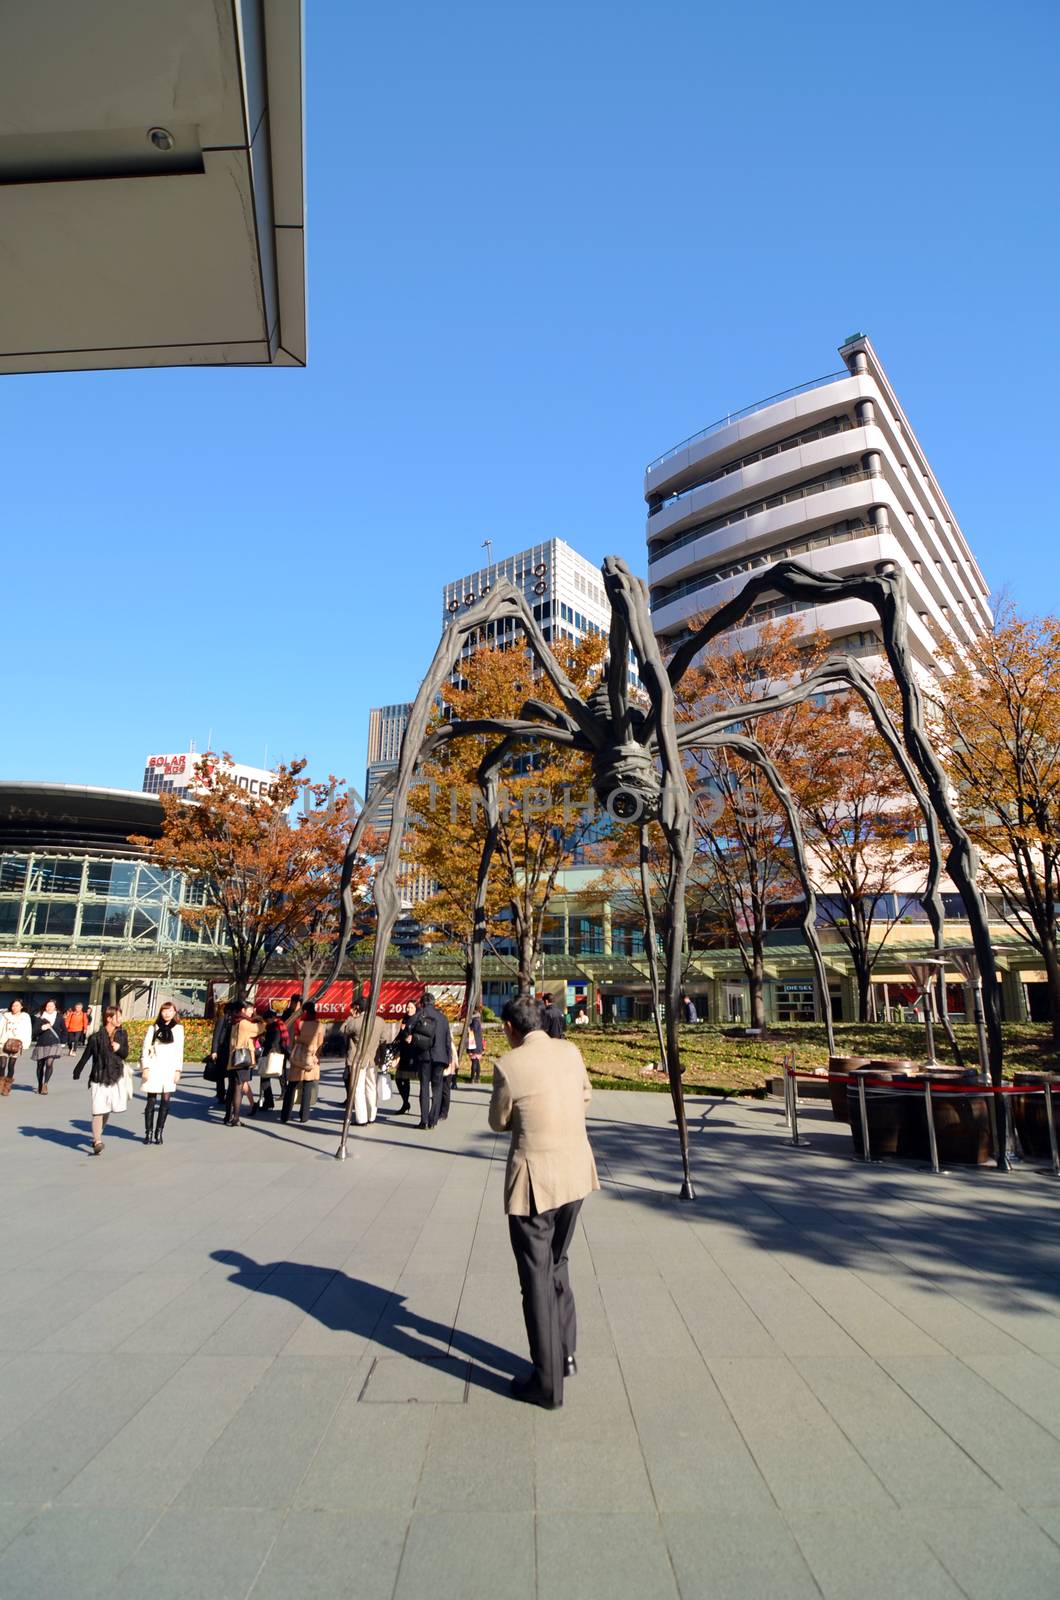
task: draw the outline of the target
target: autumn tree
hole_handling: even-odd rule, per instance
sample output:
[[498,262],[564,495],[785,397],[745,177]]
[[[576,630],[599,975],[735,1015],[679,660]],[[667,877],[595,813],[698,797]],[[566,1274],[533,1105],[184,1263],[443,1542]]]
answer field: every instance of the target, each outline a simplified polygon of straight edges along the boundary
[[[148,859],[160,867],[181,872],[199,885],[200,903],[181,907],[180,915],[190,925],[208,925],[222,935],[217,955],[238,996],[262,976],[280,949],[313,947],[315,964],[332,912],[341,855],[350,827],[344,808],[327,804],[334,797],[335,783],[313,784],[304,775],[304,760],[280,765],[268,794],[252,795],[240,787],[230,768],[230,758],[206,755],[196,764],[194,798],[160,795],[164,816],[160,839],[133,839]],[[305,796],[311,803],[293,820],[292,808]]]
[[[302,791],[302,812],[295,824],[304,855],[307,873],[317,890],[302,897],[302,916],[291,921],[283,954],[301,980],[302,997],[306,998],[331,961],[339,933],[341,907],[340,885],[342,866],[353,823],[349,795],[343,786],[330,779],[328,785],[310,785]],[[374,924],[375,914],[369,898],[370,861],[382,848],[375,834],[369,833],[363,840],[362,862],[353,875],[351,888],[358,913],[351,937],[363,942]],[[349,960],[356,977],[358,945],[355,941],[350,948]]]
[[[519,990],[529,990],[542,941],[544,920],[561,870],[593,833],[593,814],[587,803],[591,791],[589,758],[542,740],[517,752],[501,769],[502,802],[498,844],[491,871],[487,916],[487,936],[514,942]],[[496,738],[467,738],[447,744],[424,766],[412,802],[415,819],[406,836],[405,858],[428,874],[437,887],[433,902],[420,910],[424,920],[436,919],[450,937],[469,950],[472,936],[476,878],[487,829],[476,773],[481,761],[497,744]],[[445,687],[438,721],[517,717],[530,696],[559,707],[558,697],[525,646],[497,647],[485,643],[461,664],[459,680]],[[596,683],[605,650],[604,639],[592,635],[577,643],[558,639],[552,649],[579,694],[585,696]]]
[[[691,791],[696,854],[691,879],[690,924],[713,924],[738,950],[748,983],[752,1026],[765,1027],[766,934],[799,894],[785,814],[761,771],[725,749],[696,749],[688,753],[687,770]],[[805,705],[759,717],[748,730],[739,726],[740,712],[778,686],[802,676],[823,654],[822,642],[800,638],[794,621],[766,621],[757,626],[752,643],[744,645],[734,633],[707,647],[684,678],[678,692],[678,717],[686,721],[732,709],[734,731],[750,731],[773,761],[798,744],[807,716]]]
[[832,925],[851,958],[857,991],[859,1021],[870,1020],[872,1013],[872,972],[907,899],[897,890],[921,879],[928,851],[918,836],[921,814],[903,776],[859,699],[849,694],[833,694],[807,708],[801,719],[798,742],[781,752],[778,763],[799,808],[805,836],[811,879],[824,920]]
[[958,797],[963,822],[980,851],[983,877],[996,894],[1001,917],[1039,952],[1047,977],[1054,1039],[1060,1044],[1060,952],[1058,948],[1058,908],[1060,904],[1060,618],[1024,619],[1007,606],[999,611],[993,630],[980,636],[972,646],[945,645],[939,650],[943,671],[933,688],[934,734]]

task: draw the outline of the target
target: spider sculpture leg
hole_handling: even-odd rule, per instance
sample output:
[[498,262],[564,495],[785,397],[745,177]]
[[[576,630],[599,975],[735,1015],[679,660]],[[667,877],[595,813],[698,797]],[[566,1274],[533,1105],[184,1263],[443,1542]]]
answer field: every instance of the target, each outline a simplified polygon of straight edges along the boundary
[[639,858],[642,905],[645,917],[645,949],[648,957],[649,977],[652,999],[652,1009],[660,1055],[660,1065],[665,1066],[668,1052],[663,1030],[663,1015],[658,960],[658,946],[653,904],[648,869],[650,853],[648,826],[642,821],[639,831]]
[[[925,728],[922,697],[908,644],[904,575],[891,563],[881,563],[873,576],[842,578],[835,574],[817,573],[798,562],[789,560],[776,563],[750,578],[733,600],[721,607],[675,651],[668,668],[671,685],[676,686],[699,652],[714,638],[740,621],[761,596],[778,593],[788,599],[808,599],[815,602],[843,599],[859,599],[873,606],[880,620],[884,648],[901,698],[903,743],[950,843],[946,866],[964,904],[982,983],[991,1080],[1000,1085],[1003,1074],[1003,1042],[996,964],[991,941],[986,903],[978,883],[978,854],[961,821],[942,768]],[[1006,1101],[1001,1096],[1000,1121],[1005,1121]]]
[[693,738],[680,735],[681,750],[699,747],[728,749],[761,770],[784,814],[792,846],[792,853],[804,900],[802,927],[813,965],[819,1012],[825,1024],[829,1054],[835,1054],[836,1048],[826,967],[817,929],[817,903],[809,872],[805,840],[794,798],[776,766],[757,740],[725,731],[709,735],[700,734]]
[[[651,624],[647,588],[619,558],[607,557],[602,568],[605,589],[612,606],[612,641],[618,636],[625,672],[627,637],[637,660],[642,684],[648,696],[655,733],[651,741],[643,730],[637,733],[638,741],[647,752],[658,757],[661,773],[660,821],[671,859],[667,893],[666,964],[666,1065],[679,1135],[683,1172],[681,1198],[694,1200],[678,1033],[686,921],[685,890],[694,852],[689,794],[678,745],[673,692]],[[638,731],[647,724],[643,713],[638,713]]]

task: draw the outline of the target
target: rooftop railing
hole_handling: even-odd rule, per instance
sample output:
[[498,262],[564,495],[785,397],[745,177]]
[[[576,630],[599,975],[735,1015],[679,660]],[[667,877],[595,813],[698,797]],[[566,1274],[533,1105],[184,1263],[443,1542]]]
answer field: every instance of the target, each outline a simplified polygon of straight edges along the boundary
[[806,393],[842,378],[851,376],[848,370],[844,368],[775,394],[737,411],[731,412],[685,439],[651,462],[646,469],[646,474],[652,474],[664,463],[683,450],[729,425],[752,415],[779,401]]

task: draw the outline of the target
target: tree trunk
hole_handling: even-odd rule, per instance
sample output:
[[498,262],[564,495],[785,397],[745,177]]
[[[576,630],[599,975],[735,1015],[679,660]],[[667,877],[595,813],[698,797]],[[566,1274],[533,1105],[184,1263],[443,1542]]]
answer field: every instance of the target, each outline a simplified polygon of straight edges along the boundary
[[864,1023],[871,1021],[870,1012],[870,989],[871,985],[870,972],[864,960],[862,952],[856,950],[852,952],[857,992],[858,1021]]
[[1060,957],[1055,946],[1047,944],[1043,950],[1049,997],[1053,1043],[1060,1046]]
[[752,956],[748,974],[750,995],[750,1024],[753,1028],[765,1030],[766,1025],[764,989],[765,989],[764,952],[760,940],[756,937],[753,944]]

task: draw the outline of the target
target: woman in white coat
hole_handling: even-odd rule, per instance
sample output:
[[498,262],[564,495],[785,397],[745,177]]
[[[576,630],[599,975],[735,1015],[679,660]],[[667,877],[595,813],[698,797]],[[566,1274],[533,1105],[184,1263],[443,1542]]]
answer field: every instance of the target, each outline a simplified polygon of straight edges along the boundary
[[20,1056],[30,1049],[32,1042],[32,1018],[24,1011],[22,1001],[16,998],[11,1000],[9,1009],[0,1014],[0,1096],[6,1097],[11,1093],[16,1064]]
[[168,1116],[171,1096],[179,1082],[183,1066],[184,1032],[177,1010],[172,1002],[167,1001],[161,1006],[157,1019],[146,1029],[141,1054],[142,1087],[147,1095],[144,1143],[162,1145],[164,1127]]

